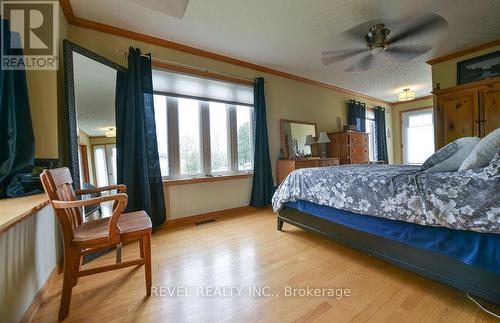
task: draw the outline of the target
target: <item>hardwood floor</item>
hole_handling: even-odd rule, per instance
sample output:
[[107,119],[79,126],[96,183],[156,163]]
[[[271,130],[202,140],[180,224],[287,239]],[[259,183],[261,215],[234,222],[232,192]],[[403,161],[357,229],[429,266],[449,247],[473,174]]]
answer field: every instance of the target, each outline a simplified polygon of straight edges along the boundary
[[[329,322],[358,321],[427,322],[446,321],[450,322],[493,321],[493,318],[482,312],[466,298],[463,293],[406,271],[285,223],[283,232],[276,231],[275,215],[269,210],[249,210],[236,217],[220,219],[215,222],[199,226],[190,225],[156,231],[152,236],[153,285],[156,290],[150,298],[145,297],[143,268],[122,270],[81,278],[73,291],[69,316],[64,322],[203,322],[207,321],[248,322],[307,322],[312,321]],[[35,317],[37,322],[56,322],[63,275],[59,275]],[[285,297],[285,286],[297,288],[305,287],[349,289],[351,294],[340,299],[333,297]],[[197,287],[243,286],[242,297],[210,297],[206,294],[215,290],[203,289],[205,296],[196,297]],[[274,297],[248,297],[248,286],[261,286],[264,293],[273,293]],[[123,247],[124,259],[136,257],[140,251],[137,244]],[[86,266],[92,266],[114,261],[114,253],[109,253]],[[167,296],[170,291],[192,296]]]

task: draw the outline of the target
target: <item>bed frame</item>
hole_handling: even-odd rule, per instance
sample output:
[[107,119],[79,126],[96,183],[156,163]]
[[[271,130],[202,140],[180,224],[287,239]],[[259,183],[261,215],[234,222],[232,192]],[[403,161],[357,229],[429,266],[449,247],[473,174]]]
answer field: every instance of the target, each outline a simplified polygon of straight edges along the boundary
[[493,272],[465,264],[451,257],[412,247],[402,243],[353,229],[285,206],[279,213],[277,219],[277,229],[281,231],[284,222],[321,235],[378,258],[405,269],[477,296],[494,303],[500,304],[500,275]]

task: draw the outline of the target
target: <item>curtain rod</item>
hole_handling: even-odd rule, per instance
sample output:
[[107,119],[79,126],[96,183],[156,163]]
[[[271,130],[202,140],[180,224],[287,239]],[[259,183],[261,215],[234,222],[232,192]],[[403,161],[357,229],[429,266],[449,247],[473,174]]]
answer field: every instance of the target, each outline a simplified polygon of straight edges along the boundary
[[[173,61],[156,57],[151,56],[153,55],[147,54],[141,54],[141,56],[150,58],[153,61],[162,62],[175,65],[182,67],[185,67],[194,69],[198,70],[202,72],[218,74],[224,76],[225,76],[247,80],[253,82],[255,82],[255,78],[250,78],[230,73],[224,72],[219,71],[198,66],[194,65],[186,64]],[[120,49],[119,49],[115,51],[121,54],[126,58],[128,56],[128,52]]]

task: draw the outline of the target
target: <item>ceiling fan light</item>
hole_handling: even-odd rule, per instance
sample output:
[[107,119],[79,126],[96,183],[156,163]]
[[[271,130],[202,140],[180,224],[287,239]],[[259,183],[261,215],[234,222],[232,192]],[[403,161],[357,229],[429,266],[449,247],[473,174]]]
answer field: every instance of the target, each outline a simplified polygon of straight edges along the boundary
[[376,55],[384,51],[385,49],[382,47],[375,47],[370,49],[370,54],[375,55]]
[[412,100],[416,98],[416,94],[415,91],[411,91],[410,89],[404,89],[400,94],[399,92],[398,99],[400,101],[408,101]]
[[105,132],[105,137],[111,138],[116,137],[116,129],[115,127],[112,127],[108,128]]

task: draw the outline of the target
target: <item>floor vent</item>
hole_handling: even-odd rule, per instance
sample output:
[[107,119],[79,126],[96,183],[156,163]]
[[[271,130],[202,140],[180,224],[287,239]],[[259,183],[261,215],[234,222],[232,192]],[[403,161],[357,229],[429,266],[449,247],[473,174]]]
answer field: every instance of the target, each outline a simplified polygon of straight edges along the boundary
[[214,219],[210,219],[208,220],[197,222],[196,221],[195,225],[202,225],[214,222],[217,220]]

